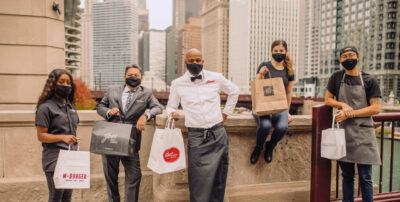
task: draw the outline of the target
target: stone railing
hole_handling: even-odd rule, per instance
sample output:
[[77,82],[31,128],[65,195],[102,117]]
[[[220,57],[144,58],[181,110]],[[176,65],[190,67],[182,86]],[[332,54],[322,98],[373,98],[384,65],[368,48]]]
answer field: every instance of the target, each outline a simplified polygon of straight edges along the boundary
[[[288,133],[276,147],[272,164],[266,164],[261,155],[258,164],[250,165],[249,158],[255,144],[255,133],[257,125],[250,113],[231,115],[224,124],[229,138],[229,166],[226,196],[226,201],[300,201],[309,201],[311,157],[311,116],[294,116],[294,121],[290,124]],[[35,115],[33,111],[0,111],[0,198],[4,201],[46,201],[48,192],[45,178],[41,165],[41,145],[37,140],[34,119]],[[156,121],[149,122],[142,137],[142,145],[140,153],[142,173],[142,178],[140,190],[140,201],[146,202],[155,201],[189,201],[189,196],[186,170],[162,175],[155,174],[146,167],[155,127],[164,128],[167,116],[164,114],[157,116]],[[91,154],[91,189],[73,191],[73,201],[105,201],[107,196],[100,155]],[[94,111],[79,111],[80,122],[77,133],[80,139],[80,148],[85,151],[89,150],[91,132],[94,121],[103,119]],[[177,122],[176,127],[182,128],[185,145],[187,142],[187,130],[184,126],[184,117]],[[124,173],[123,168],[121,164],[119,183],[122,198],[124,190]]]

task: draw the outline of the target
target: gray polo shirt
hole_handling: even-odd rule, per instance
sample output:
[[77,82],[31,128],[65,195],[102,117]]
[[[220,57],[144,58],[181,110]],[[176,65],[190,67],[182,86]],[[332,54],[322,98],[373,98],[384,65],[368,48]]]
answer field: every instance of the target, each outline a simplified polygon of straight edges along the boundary
[[[77,112],[74,106],[69,103],[65,104],[60,100],[55,97],[47,100],[38,107],[36,114],[35,125],[44,127],[48,129],[48,133],[54,135],[63,134],[70,134],[76,136],[76,131],[79,120]],[[42,143],[43,148],[42,159],[43,170],[46,172],[53,172],[54,170],[58,155],[60,149],[68,149],[68,144],[62,142],[50,143]],[[71,149],[76,151],[77,145],[76,143],[73,145],[71,145]]]

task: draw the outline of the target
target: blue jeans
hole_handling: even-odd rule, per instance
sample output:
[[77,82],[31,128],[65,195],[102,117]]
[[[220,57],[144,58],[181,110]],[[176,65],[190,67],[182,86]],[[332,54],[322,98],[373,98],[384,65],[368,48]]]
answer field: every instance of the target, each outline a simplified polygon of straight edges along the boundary
[[[343,202],[353,202],[354,200],[354,187],[355,163],[339,162],[338,162],[341,168],[342,172],[343,182],[342,181],[343,198]],[[359,182],[361,187],[362,197],[363,202],[373,202],[373,189],[371,176],[372,170],[372,166],[370,165],[361,164],[357,164],[359,178]]]
[[280,113],[272,114],[273,115],[259,116],[253,114],[254,117],[258,123],[257,132],[256,131],[257,143],[256,141],[257,146],[261,147],[262,148],[269,134],[271,127],[275,127],[271,137],[270,144],[273,147],[275,147],[277,143],[281,140],[287,131],[288,127],[288,112],[287,110]]

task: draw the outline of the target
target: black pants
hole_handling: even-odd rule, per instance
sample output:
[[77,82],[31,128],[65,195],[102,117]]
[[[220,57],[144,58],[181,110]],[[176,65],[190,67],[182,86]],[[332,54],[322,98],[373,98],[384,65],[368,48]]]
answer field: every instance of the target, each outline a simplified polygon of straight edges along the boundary
[[45,172],[47,182],[49,191],[49,197],[48,201],[51,202],[70,202],[71,200],[72,193],[72,189],[56,189],[54,184],[53,175],[54,177],[54,172]]
[[188,140],[188,171],[190,195],[190,202],[222,202],[224,199],[228,168],[228,140],[225,129],[221,126],[211,130],[212,131],[191,130],[189,127]]
[[118,188],[118,184],[119,164],[121,160],[125,170],[125,197],[124,202],[137,202],[139,194],[139,188],[142,174],[141,173],[139,155],[136,151],[133,156],[128,156],[102,155],[103,169],[107,185],[107,190],[109,202],[120,202],[120,196]]

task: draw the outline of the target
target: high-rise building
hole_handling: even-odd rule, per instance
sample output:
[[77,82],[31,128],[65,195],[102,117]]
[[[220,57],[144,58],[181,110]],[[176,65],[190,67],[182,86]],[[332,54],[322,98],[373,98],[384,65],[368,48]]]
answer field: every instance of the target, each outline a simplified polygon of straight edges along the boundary
[[399,12],[398,0],[373,0],[369,1],[357,0],[341,0],[339,1],[324,1],[321,5],[321,22],[320,43],[319,72],[319,84],[317,88],[317,92],[320,97],[324,96],[328,80],[331,74],[335,71],[341,69],[338,59],[340,49],[347,45],[353,45],[357,47],[361,56],[359,63],[359,69],[375,76],[379,83],[381,88],[383,97],[386,99],[392,91],[396,98],[400,96],[400,54],[399,56],[400,45],[399,40],[396,40],[400,32],[398,27],[400,20],[397,16]]
[[149,71],[149,32],[147,31],[141,31],[139,35],[139,50],[138,55],[139,65],[143,70],[143,72]]
[[202,0],[186,0],[185,11],[185,23],[189,23],[189,18],[196,18],[200,17],[202,8]]
[[81,68],[77,73],[77,77],[81,78],[83,82],[87,85],[89,89],[94,89],[93,74],[93,23],[92,10],[93,3],[98,2],[98,0],[86,0],[81,22],[82,22],[81,45]]
[[146,7],[146,0],[138,0],[138,13],[139,25],[139,32],[142,31],[148,31],[149,27],[149,11]]
[[176,37],[176,32],[174,26],[170,25],[165,31],[166,35],[166,59],[165,57],[166,62],[167,80],[167,84],[170,85],[173,79],[174,80],[177,76],[177,53],[176,46],[177,42]]
[[69,11],[65,13],[65,22],[64,20],[65,28],[65,64],[66,68],[73,74],[71,75],[77,76],[77,72],[81,66],[81,19],[82,9],[79,8],[79,2],[74,0],[65,4],[67,10]]
[[[204,62],[204,68],[213,71],[221,73],[226,77],[228,77],[228,73],[229,35],[229,0],[203,0],[202,11],[201,15],[202,23],[202,50]],[[246,20],[246,22],[239,25],[244,26],[249,23]]]
[[105,90],[108,86],[116,84],[123,84],[123,76],[126,65],[138,63],[138,29],[137,0],[111,0],[98,3],[93,3],[93,72],[95,83],[97,89]]
[[144,9],[142,8],[146,9],[147,8],[146,4],[147,6],[146,1],[148,0],[138,0],[138,8],[141,9],[141,8]]
[[321,15],[320,8],[321,0],[304,0],[300,5],[299,12],[300,10],[299,23],[299,60],[296,65],[297,73],[296,78],[298,78],[293,88],[293,96],[298,97],[302,96],[307,97],[316,97],[316,87],[318,80],[319,55],[320,27],[320,21]]
[[201,19],[199,18],[188,18],[188,23],[183,25],[177,30],[178,34],[178,45],[177,49],[178,61],[178,68],[177,70],[178,76],[181,76],[186,70],[184,63],[185,59],[185,55],[190,49],[195,48],[201,50]]
[[165,66],[165,62],[166,40],[166,35],[164,31],[160,30],[150,29],[149,32],[149,64],[149,71],[155,76],[164,81],[165,81],[166,70]]
[[139,22],[138,26],[139,26],[138,30],[141,31],[148,31],[149,27],[149,10],[144,8],[139,8],[138,11],[138,16]]
[[173,0],[173,15],[172,13],[173,19],[173,26],[176,28],[180,27],[181,25],[185,24],[185,0]]
[[[229,23],[229,77],[240,89],[241,93],[250,93],[250,81],[254,79],[258,67],[261,62],[271,60],[271,45],[274,40],[285,40],[288,45],[288,51],[290,56],[296,65],[298,60],[299,26],[299,0],[264,0],[254,1],[230,0]],[[203,25],[205,30],[207,25]],[[297,69],[294,74],[297,75]]]

